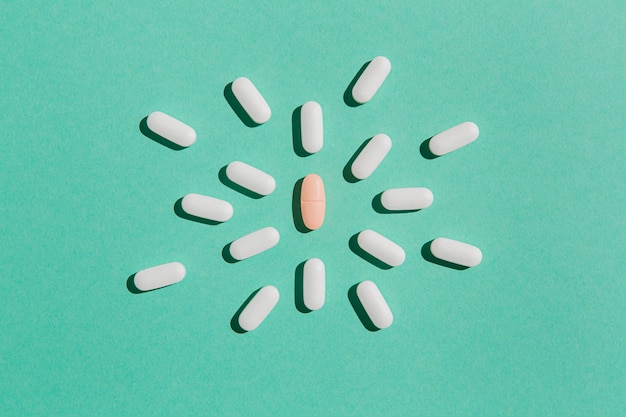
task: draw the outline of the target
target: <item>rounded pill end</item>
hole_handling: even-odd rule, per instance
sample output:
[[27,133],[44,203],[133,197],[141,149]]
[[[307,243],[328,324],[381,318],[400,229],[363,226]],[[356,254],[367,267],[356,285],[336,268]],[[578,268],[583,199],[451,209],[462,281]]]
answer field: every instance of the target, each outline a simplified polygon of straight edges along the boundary
[[475,253],[473,257],[473,259],[470,265],[468,266],[473,267],[478,266],[482,261],[483,256],[482,252],[479,248],[475,247]]
[[271,109],[267,106],[262,110],[259,111],[259,113],[254,115],[254,118],[250,115],[253,121],[259,125],[263,124],[269,121],[272,115]]
[[232,205],[230,203],[226,202],[224,209],[223,218],[224,219],[220,221],[224,222],[230,220],[234,214],[234,209]]
[[422,188],[422,208],[427,208],[431,206],[433,204],[434,200],[434,196],[431,190],[427,188]]
[[473,122],[469,121],[464,123],[466,131],[468,132],[468,136],[472,137],[474,141],[479,135],[479,127]]
[[391,69],[392,66],[390,61],[387,57],[383,56],[378,56],[372,59],[372,61],[378,66],[383,69],[388,73]]
[[180,146],[187,147],[191,146],[195,143],[197,139],[197,135],[195,130],[194,129],[190,127],[188,132],[185,136],[180,138]]
[[274,192],[276,188],[276,183],[275,179],[271,176],[269,176],[267,187],[267,191],[266,189],[264,195],[268,195]]
[[353,88],[352,93],[352,97],[355,102],[359,104],[364,104],[368,102],[371,98],[369,95],[359,90],[355,91]]

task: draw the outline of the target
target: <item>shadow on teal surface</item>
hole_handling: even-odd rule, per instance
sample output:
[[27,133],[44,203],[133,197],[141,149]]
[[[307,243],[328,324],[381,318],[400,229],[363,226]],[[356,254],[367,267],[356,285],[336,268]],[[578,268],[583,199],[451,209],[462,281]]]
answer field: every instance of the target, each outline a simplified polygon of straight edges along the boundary
[[240,327],[239,322],[239,318],[242,312],[245,308],[259,291],[260,291],[262,287],[254,291],[244,302],[236,312],[231,319],[230,324],[232,330],[237,333],[243,334],[248,332]]
[[239,262],[241,260],[236,259],[232,256],[230,252],[230,248],[233,242],[229,243],[223,247],[222,252],[222,256],[225,261],[232,264]]
[[368,61],[361,67],[346,89],[344,93],[343,97],[345,104],[351,107],[357,107],[363,104],[355,101],[352,95],[352,90],[354,86],[371,61]]
[[293,149],[297,156],[304,157],[312,155],[306,151],[303,147],[302,143],[301,128],[301,112],[302,106],[299,106],[293,111],[292,116],[292,135]]
[[350,288],[348,292],[348,298],[357,316],[365,328],[371,332],[375,332],[379,330],[373,323],[369,317],[358,297],[356,289],[357,289],[358,283]]
[[177,216],[183,219],[205,224],[210,225],[218,225],[224,222],[216,221],[195,216],[192,215],[184,211],[182,207],[182,202],[183,198],[181,197],[175,202],[174,207],[174,211]]
[[356,183],[362,180],[357,178],[353,174],[351,169],[354,162],[366,145],[370,142],[372,138],[369,138],[363,142],[357,150],[348,161],[343,170],[343,176],[346,181],[350,183]]
[[234,182],[229,179],[226,173],[227,165],[221,168],[218,173],[218,177],[220,182],[231,189],[249,197],[255,199],[259,199],[263,197],[263,195],[258,194]]
[[420,152],[423,157],[430,160],[438,158],[439,156],[434,154],[430,151],[429,144],[432,137],[430,137],[421,143],[420,148]]
[[127,279],[126,284],[128,291],[134,294],[139,294],[144,292],[140,290],[134,285],[134,280],[136,273],[132,273]]
[[409,213],[418,212],[422,209],[408,210],[389,210],[385,208],[382,204],[382,200],[381,199],[383,192],[381,192],[374,197],[372,201],[372,207],[377,213],[384,214],[394,214]]
[[260,125],[252,120],[251,118],[241,105],[235,96],[232,90],[232,82],[231,82],[225,86],[223,94],[226,100],[232,109],[239,118],[246,126],[251,127],[256,127]]
[[147,116],[140,121],[139,127],[140,131],[143,135],[164,146],[170,149],[178,151],[186,148],[176,144],[161,136],[150,130],[147,124]]
[[453,269],[460,270],[464,270],[469,268],[462,265],[455,264],[438,258],[433,255],[430,249],[431,244],[434,239],[422,245],[421,252],[422,256],[426,261],[446,267]]
[[388,270],[393,267],[381,261],[362,249],[358,244],[358,232],[349,239],[349,246],[353,253],[360,257],[366,261],[379,268],[384,270]]
[[294,186],[292,197],[292,214],[294,225],[297,230],[302,233],[308,233],[312,231],[306,227],[302,218],[301,207],[301,191],[304,178],[300,178],[302,179],[297,180]]
[[304,268],[306,261],[302,261],[296,268],[295,272],[294,291],[294,295],[295,305],[298,311],[302,313],[309,313],[313,310],[307,308],[304,302],[303,282],[304,276]]

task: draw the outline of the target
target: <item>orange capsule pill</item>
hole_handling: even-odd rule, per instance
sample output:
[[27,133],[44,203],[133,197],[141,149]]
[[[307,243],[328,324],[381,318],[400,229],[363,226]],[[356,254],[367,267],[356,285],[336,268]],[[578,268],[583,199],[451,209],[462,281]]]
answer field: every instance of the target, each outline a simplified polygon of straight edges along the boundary
[[325,196],[324,185],[321,177],[316,174],[309,174],[304,179],[302,185],[300,198],[302,219],[304,224],[308,229],[313,230],[319,229],[323,225],[325,214],[325,204],[326,200]]

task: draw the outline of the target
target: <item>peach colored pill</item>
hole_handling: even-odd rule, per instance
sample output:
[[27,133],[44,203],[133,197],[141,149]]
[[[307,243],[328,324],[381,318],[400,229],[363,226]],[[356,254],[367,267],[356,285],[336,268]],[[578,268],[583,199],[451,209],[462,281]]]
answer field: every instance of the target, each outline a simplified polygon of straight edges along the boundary
[[316,174],[309,174],[304,179],[302,184],[300,201],[302,218],[304,224],[308,229],[313,230],[319,229],[323,225],[325,214],[325,196],[324,185],[321,177]]

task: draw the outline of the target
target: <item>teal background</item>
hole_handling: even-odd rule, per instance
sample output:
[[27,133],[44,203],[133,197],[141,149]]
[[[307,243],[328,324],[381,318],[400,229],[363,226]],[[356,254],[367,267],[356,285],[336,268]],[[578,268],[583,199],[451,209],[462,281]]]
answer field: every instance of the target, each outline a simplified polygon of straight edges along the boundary
[[[425,2],[421,1],[267,2],[112,2],[4,2],[0,10],[0,122],[2,143],[0,169],[0,415],[7,416],[227,415],[624,416],[626,394],[625,176],[626,4],[622,1],[582,2]],[[293,228],[291,202],[294,182],[312,171],[325,178],[328,216],[322,229],[305,235]],[[349,287],[366,278],[376,281],[396,317],[390,329],[370,333],[363,327],[347,299]],[[223,97],[224,86],[241,75],[252,79],[273,109],[272,120],[252,129],[241,122]],[[321,311],[302,314],[294,306],[294,270],[299,263],[314,255],[325,260],[327,271],[327,300]],[[408,260],[400,267],[383,271],[355,255],[348,247],[348,238],[366,227],[376,230],[405,247]],[[322,152],[305,158],[296,155],[292,145],[292,110],[310,99],[323,105],[326,143]],[[462,272],[427,262],[420,255],[421,245],[440,235],[476,244],[485,254],[480,266]],[[196,128],[199,140],[189,148],[176,152],[140,134],[140,119],[157,109],[172,115]],[[274,194],[256,201],[221,184],[218,169],[234,160],[242,160],[273,174],[278,185]],[[372,101],[355,109],[344,105],[342,94],[360,66],[378,54],[390,58],[392,72]],[[230,200],[236,210],[232,220],[215,227],[176,217],[172,205],[190,191]],[[390,154],[370,178],[352,185],[342,178],[343,167],[364,140],[383,131],[394,140]],[[253,291],[265,284],[278,286],[282,300],[255,332],[236,334],[229,319]],[[435,193],[434,205],[417,213],[379,214],[371,208],[372,197],[388,187],[427,186]],[[443,157],[428,161],[419,154],[420,144],[434,134],[469,119],[482,129],[477,142]],[[242,235],[270,224],[282,233],[278,247],[235,265],[222,260],[222,246]],[[189,273],[180,284],[144,294],[131,294],[125,280],[138,270],[170,261],[184,262]]]

